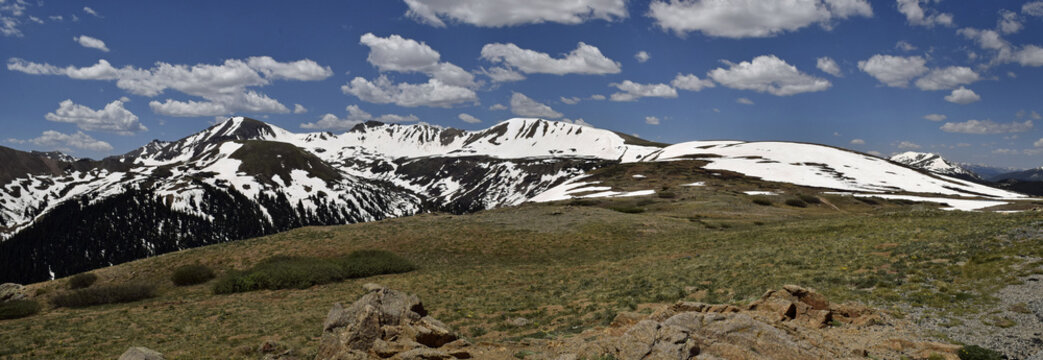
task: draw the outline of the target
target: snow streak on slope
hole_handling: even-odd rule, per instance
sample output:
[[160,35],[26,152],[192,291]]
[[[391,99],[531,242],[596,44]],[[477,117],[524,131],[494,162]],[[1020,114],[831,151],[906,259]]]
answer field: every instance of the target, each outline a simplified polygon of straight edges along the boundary
[[702,141],[694,141],[668,146],[642,159],[642,161],[665,161],[691,159],[699,159],[709,162],[705,169],[733,171],[769,181],[782,182],[804,186],[863,192],[901,192],[928,193],[974,197],[981,196],[999,198],[1025,198],[1025,195],[1002,190],[967,181],[941,175],[929,174],[891,163],[886,160],[850,151],[820,145],[780,142]]

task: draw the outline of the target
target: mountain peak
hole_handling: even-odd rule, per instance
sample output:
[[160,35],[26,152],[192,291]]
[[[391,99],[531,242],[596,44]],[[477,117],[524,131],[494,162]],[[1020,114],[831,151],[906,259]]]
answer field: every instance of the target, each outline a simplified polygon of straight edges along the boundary
[[978,175],[960,166],[945,159],[938,154],[912,151],[902,153],[893,156],[889,159],[894,162],[940,174],[954,176],[974,180],[981,180]]

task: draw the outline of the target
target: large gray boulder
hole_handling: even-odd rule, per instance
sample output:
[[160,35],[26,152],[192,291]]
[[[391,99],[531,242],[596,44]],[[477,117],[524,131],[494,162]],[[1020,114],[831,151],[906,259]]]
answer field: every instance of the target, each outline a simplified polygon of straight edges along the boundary
[[26,299],[28,297],[23,286],[19,284],[13,283],[4,283],[0,285],[0,303],[11,301]]

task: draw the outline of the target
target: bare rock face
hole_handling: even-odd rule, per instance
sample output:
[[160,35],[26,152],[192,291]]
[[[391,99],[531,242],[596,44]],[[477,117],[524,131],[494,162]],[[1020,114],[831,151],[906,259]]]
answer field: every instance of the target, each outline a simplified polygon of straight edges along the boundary
[[164,356],[160,353],[156,351],[143,347],[131,347],[117,359],[119,360],[165,360]]
[[0,303],[11,301],[26,299],[28,297],[24,290],[24,286],[14,283],[4,283],[0,285]]
[[418,298],[413,295],[372,284],[366,284],[365,289],[370,292],[345,309],[340,303],[334,304],[324,324],[322,339],[316,359],[425,359],[456,359],[471,358],[466,348],[470,345],[457,337],[447,325],[429,316]]

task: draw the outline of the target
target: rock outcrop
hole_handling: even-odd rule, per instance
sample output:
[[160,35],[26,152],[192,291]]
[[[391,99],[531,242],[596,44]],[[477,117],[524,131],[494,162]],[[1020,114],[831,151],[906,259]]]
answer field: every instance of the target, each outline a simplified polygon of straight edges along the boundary
[[26,299],[28,296],[25,291],[25,289],[23,285],[12,283],[4,283],[0,285],[0,303],[11,301],[20,300]]
[[118,360],[165,360],[164,356],[160,353],[156,351],[143,347],[131,347],[118,358]]
[[367,294],[346,308],[340,303],[334,304],[325,321],[322,338],[316,359],[364,360],[373,359],[427,360],[442,359],[466,359],[471,357],[467,348],[471,345],[453,333],[447,325],[429,316],[417,296],[371,284],[366,284]]

